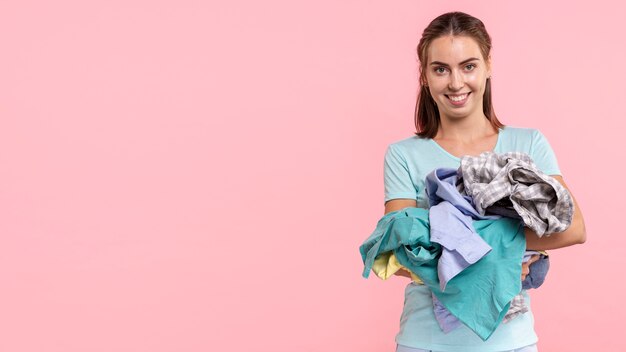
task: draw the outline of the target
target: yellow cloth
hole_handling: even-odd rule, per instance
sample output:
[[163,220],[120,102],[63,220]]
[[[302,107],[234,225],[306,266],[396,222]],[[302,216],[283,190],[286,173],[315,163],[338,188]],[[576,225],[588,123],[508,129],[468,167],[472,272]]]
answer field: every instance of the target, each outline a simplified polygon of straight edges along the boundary
[[403,269],[409,272],[413,281],[418,284],[423,284],[423,281],[419,277],[399,263],[395,255],[392,251],[383,253],[376,257],[372,266],[372,271],[381,279],[385,280],[394,275],[398,270]]

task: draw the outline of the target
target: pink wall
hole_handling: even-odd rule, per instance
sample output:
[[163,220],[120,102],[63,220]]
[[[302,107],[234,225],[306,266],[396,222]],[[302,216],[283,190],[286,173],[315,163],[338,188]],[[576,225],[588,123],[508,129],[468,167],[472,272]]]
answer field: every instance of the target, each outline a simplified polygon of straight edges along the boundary
[[358,245],[371,232],[383,212],[382,160],[386,144],[411,135],[417,67],[414,49],[424,26],[440,13],[458,9],[482,18],[493,38],[495,106],[501,119],[509,125],[540,128],[552,142],[566,180],[585,213],[589,241],[583,246],[553,251],[552,269],[547,283],[533,294],[541,351],[626,351],[626,341],[621,336],[626,309],[621,302],[626,240],[621,213],[624,191],[620,184],[625,121],[624,6],[615,1],[576,2],[450,1],[445,4],[434,1],[242,1],[208,4],[202,1],[95,0],[8,0],[0,2],[0,337],[0,351],[48,352],[121,351],[392,351],[403,299],[404,280],[362,280]]

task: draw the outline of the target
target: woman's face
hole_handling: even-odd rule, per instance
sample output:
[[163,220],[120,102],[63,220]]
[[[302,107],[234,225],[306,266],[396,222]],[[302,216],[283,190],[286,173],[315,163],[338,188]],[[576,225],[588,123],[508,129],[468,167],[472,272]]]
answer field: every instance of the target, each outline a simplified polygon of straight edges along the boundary
[[457,119],[476,114],[483,116],[483,96],[486,84],[486,80],[491,74],[489,63],[485,61],[478,45],[473,38],[465,36],[445,36],[433,40],[427,51],[426,78],[431,95],[437,105],[441,118]]

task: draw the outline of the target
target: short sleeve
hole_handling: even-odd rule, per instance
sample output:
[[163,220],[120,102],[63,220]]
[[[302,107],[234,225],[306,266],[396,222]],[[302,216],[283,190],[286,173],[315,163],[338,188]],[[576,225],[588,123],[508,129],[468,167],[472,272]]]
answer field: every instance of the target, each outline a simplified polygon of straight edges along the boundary
[[549,175],[561,175],[556,156],[547,139],[539,130],[535,130],[532,137],[531,152],[531,157],[535,163],[539,170]]
[[385,196],[384,201],[386,202],[393,199],[417,199],[417,192],[411,178],[408,165],[406,160],[396,146],[390,144],[386,152],[384,162],[384,182]]

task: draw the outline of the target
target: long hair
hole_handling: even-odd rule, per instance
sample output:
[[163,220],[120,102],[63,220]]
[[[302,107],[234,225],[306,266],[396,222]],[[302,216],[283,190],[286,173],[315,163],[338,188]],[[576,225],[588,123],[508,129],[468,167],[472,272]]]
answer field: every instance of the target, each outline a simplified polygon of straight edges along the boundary
[[[437,133],[440,123],[440,115],[437,107],[426,84],[425,74],[427,63],[427,51],[433,40],[446,35],[471,37],[476,41],[485,60],[490,57],[491,46],[491,39],[482,21],[472,16],[462,12],[449,12],[435,18],[424,30],[416,51],[420,62],[420,85],[416,103],[415,116],[416,135],[423,138],[433,138]],[[483,97],[483,112],[493,127],[497,129],[504,126],[497,118],[494,111],[491,92],[491,79],[488,77]]]

